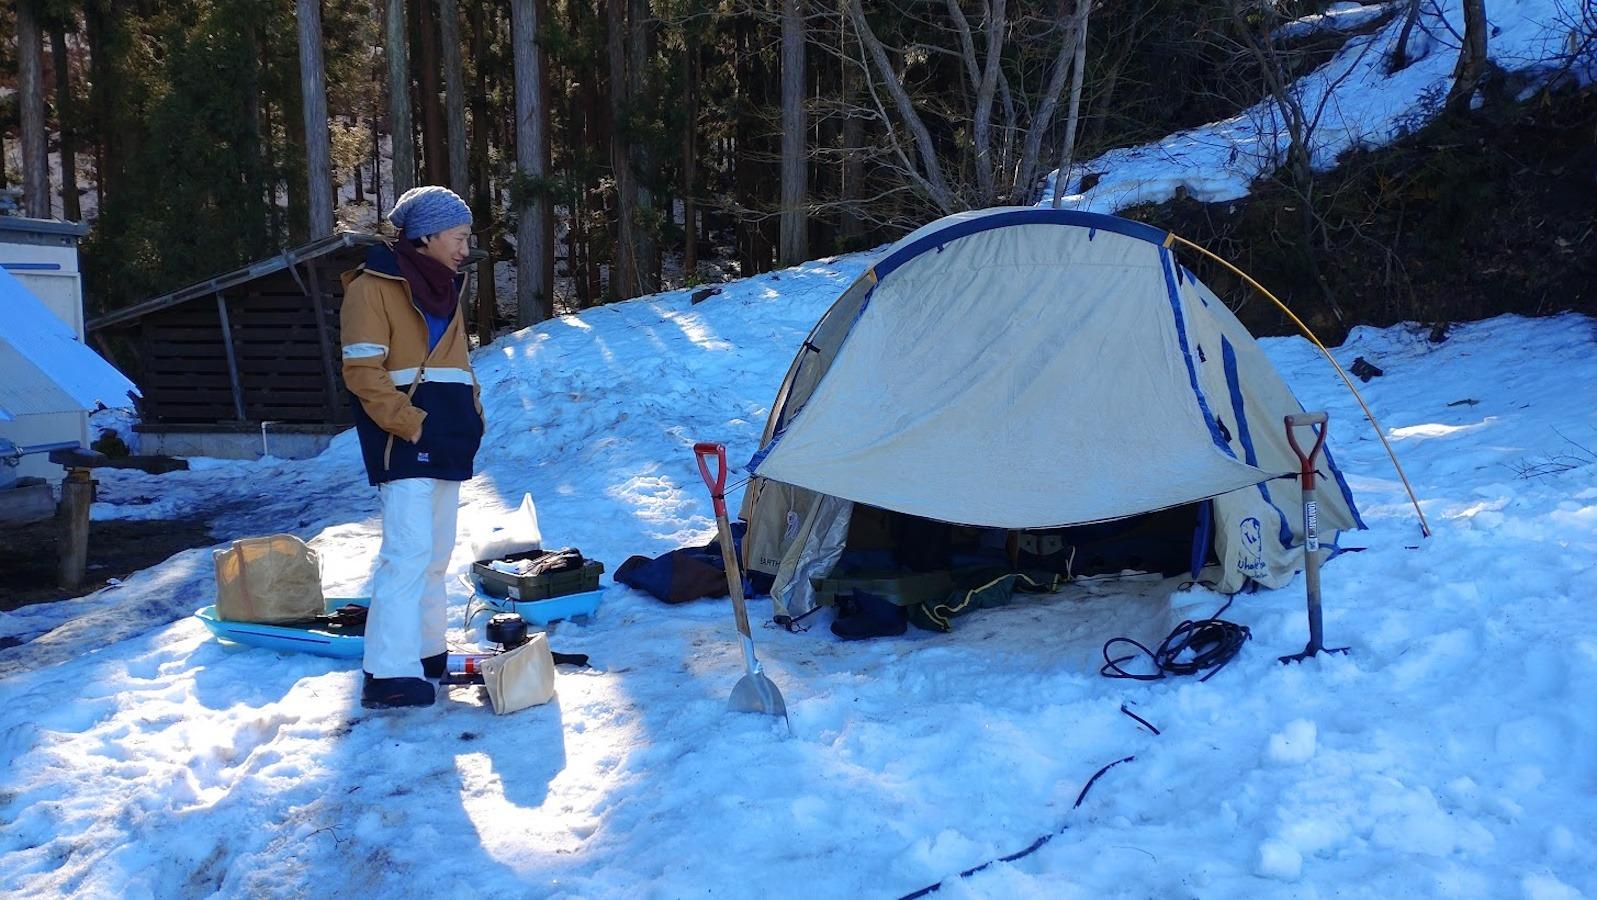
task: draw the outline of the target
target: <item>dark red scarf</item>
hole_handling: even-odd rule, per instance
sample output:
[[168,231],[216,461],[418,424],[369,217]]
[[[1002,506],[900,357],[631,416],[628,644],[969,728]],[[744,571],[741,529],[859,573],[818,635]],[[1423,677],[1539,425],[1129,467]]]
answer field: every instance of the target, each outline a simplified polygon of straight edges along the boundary
[[456,273],[444,264],[424,254],[407,240],[402,239],[395,242],[398,269],[410,285],[412,295],[419,308],[427,314],[446,319],[452,317],[459,301],[456,285]]

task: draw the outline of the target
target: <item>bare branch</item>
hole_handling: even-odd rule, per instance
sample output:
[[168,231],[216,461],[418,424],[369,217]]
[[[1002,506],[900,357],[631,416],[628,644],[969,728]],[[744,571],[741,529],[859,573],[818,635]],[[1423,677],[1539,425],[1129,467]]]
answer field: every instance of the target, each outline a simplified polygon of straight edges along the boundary
[[[1013,189],[1014,202],[1021,203],[1030,202],[1030,190],[1037,177],[1037,163],[1041,147],[1041,142],[1051,120],[1063,89],[1075,42],[1073,22],[1068,25],[1061,14],[1056,27],[1065,32],[1050,70],[1051,74],[1040,107],[1031,120]],[[1079,0],[1084,3],[1089,0]]]
[[869,53],[888,91],[891,95],[900,118],[913,135],[924,171],[924,176],[917,179],[923,184],[934,204],[946,214],[957,211],[958,206],[944,176],[929,132],[913,105],[895,73],[882,44],[870,27],[862,11],[859,0],[848,0],[848,10],[857,34]]

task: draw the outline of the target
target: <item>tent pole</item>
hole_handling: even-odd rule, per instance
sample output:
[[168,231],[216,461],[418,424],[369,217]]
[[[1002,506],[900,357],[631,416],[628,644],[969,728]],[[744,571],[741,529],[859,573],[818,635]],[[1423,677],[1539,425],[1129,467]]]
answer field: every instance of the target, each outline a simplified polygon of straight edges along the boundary
[[1385,435],[1384,430],[1344,370],[1317,336],[1289,307],[1249,275],[1228,261],[1204,247],[1173,233],[1168,233],[1163,245],[1168,249],[1178,242],[1195,250],[1218,263],[1239,277],[1248,285],[1271,301],[1288,316],[1331,364],[1361,407],[1392,462],[1418,516],[1423,536],[1427,538],[1431,536],[1431,530],[1414,491]]

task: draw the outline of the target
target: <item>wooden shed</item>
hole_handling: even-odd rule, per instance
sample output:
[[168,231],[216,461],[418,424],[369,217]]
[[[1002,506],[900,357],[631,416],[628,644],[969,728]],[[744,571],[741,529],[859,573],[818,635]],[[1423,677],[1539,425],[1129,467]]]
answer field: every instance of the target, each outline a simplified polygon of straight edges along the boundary
[[99,346],[121,358],[143,391],[140,430],[145,452],[236,457],[313,455],[354,420],[341,376],[339,317],[342,298],[341,273],[363,262],[367,248],[381,240],[371,234],[345,232],[296,247],[281,254],[93,320],[85,327]]

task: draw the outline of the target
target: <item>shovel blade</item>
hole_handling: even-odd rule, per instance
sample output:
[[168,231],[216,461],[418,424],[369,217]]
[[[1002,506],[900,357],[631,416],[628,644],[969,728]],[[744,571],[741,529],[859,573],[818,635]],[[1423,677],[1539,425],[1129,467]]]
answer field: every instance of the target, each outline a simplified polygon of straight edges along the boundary
[[787,717],[785,702],[778,688],[769,678],[760,673],[751,673],[744,676],[736,683],[729,699],[728,706],[731,711],[762,713],[775,716]]

